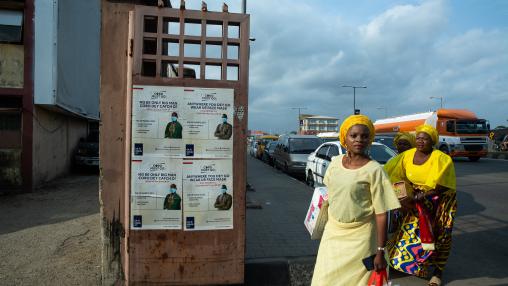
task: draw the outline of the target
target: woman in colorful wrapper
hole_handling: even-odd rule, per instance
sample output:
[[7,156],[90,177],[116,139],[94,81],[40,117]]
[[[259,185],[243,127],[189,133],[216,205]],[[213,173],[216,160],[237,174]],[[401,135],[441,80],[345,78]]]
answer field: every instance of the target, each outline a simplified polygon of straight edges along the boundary
[[367,153],[375,134],[374,127],[369,118],[363,115],[352,115],[343,122],[340,129],[340,142],[347,150],[347,155],[340,155],[333,158],[325,174],[324,183],[328,189],[328,220],[321,240],[311,285],[331,285],[336,286],[367,285],[370,274],[362,262],[363,259],[375,255],[373,261],[375,272],[385,269],[387,265],[385,258],[386,231],[387,211],[401,207],[391,185],[391,183],[380,164],[370,158]]
[[456,195],[456,181],[453,161],[448,155],[434,148],[438,141],[438,131],[430,125],[422,125],[416,128],[416,148],[403,152],[397,166],[390,171],[389,175],[392,182],[405,181],[409,182],[414,189],[414,193],[408,198],[400,202],[403,206],[399,227],[387,243],[387,247],[390,259],[390,266],[399,271],[422,277],[427,277],[432,269],[432,276],[429,282],[430,286],[441,286],[441,277],[451,249],[452,229],[457,206]]

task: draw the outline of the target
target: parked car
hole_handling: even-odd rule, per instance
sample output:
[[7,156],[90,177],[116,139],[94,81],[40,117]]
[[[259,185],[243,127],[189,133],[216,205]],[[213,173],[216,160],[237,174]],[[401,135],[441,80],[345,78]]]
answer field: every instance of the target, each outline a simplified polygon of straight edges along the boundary
[[99,131],[94,131],[89,134],[86,138],[81,138],[76,149],[74,156],[74,167],[81,167],[88,166],[99,167]]
[[276,144],[277,146],[278,141],[271,141],[265,146],[262,158],[262,160],[272,166],[273,166],[273,154],[275,150]]
[[273,161],[276,168],[282,169],[285,173],[299,174],[304,175],[308,155],[314,151],[323,142],[320,138],[314,135],[281,135],[273,154]]
[[[323,185],[323,179],[327,169],[333,157],[346,153],[345,149],[341,145],[339,141],[333,141],[324,143],[308,156],[308,159],[305,171],[307,184],[313,187]],[[396,155],[396,152],[387,146],[381,143],[373,142],[369,150],[370,157],[383,165],[390,159]]]
[[397,152],[397,149],[393,142],[394,138],[395,137],[378,135],[379,136],[375,136],[374,141],[375,142],[381,143],[385,145],[396,152]]

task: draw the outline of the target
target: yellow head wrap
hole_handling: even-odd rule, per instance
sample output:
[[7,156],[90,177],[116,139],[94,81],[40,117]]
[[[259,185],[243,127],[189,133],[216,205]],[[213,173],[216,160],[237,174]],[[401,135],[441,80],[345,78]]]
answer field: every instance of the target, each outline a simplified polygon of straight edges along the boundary
[[416,144],[415,135],[412,134],[408,132],[400,132],[395,136],[393,141],[395,146],[397,146],[399,140],[407,140],[413,148],[417,145]]
[[433,127],[427,124],[424,124],[417,127],[416,128],[416,134],[420,133],[421,132],[428,134],[431,138],[434,146],[437,145],[439,136],[438,135],[438,131]]
[[362,125],[366,126],[369,130],[369,134],[370,136],[369,141],[369,145],[373,140],[375,135],[375,131],[374,126],[370,119],[367,116],[363,115],[352,115],[350,116],[344,120],[340,128],[340,133],[339,137],[341,144],[341,145],[345,147],[345,141],[347,133],[352,126],[357,125]]

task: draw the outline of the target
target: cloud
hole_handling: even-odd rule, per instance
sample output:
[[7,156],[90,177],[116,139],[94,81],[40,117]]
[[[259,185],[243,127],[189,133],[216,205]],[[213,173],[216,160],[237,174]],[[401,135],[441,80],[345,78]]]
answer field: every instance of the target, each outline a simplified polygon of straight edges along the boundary
[[302,112],[323,115],[337,116],[343,120],[353,109],[352,88],[341,88],[342,84],[355,85],[366,85],[368,89],[356,89],[356,105],[364,113],[374,118],[384,116],[384,111],[376,108],[386,106],[389,114],[394,115],[426,111],[437,108],[439,101],[429,99],[430,96],[443,96],[446,108],[468,108],[493,121],[494,125],[503,123],[507,116],[499,103],[508,103],[508,53],[508,30],[501,28],[488,30],[477,28],[452,34],[448,28],[451,14],[447,1],[427,1],[414,5],[400,5],[391,7],[356,27],[338,16],[315,4],[311,5],[307,2],[281,0],[275,5],[267,5],[267,1],[255,1],[248,3],[251,14],[251,33],[256,39],[251,48],[249,105],[249,128],[285,132],[297,129],[297,111],[291,107],[307,107]]

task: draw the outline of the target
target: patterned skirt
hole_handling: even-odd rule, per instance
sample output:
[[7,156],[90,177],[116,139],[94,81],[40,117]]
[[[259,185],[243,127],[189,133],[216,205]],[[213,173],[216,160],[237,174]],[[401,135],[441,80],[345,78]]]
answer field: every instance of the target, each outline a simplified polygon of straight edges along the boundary
[[394,235],[388,240],[387,244],[390,266],[396,270],[409,274],[421,277],[427,277],[431,268],[436,269],[443,270],[445,266],[451,250],[452,233],[453,223],[457,207],[456,196],[456,192],[446,192],[438,196],[424,199],[424,204],[431,219],[434,237],[435,251],[430,251],[424,250],[421,245],[418,214],[416,208],[405,212],[399,211],[395,222],[397,226]]

